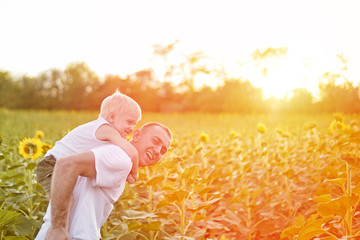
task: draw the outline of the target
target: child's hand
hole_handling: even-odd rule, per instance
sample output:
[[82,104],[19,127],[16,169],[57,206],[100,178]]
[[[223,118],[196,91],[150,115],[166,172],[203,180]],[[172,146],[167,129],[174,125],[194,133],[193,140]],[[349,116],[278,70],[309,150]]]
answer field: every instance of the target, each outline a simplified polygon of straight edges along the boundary
[[136,178],[130,173],[127,178],[127,182],[131,184],[135,183],[137,179],[137,176]]

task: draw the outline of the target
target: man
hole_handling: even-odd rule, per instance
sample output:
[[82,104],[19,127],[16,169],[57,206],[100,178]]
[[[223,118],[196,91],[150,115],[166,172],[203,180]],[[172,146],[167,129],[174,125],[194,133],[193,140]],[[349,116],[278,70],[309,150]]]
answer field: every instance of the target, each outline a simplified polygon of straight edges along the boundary
[[[87,152],[79,153],[62,158],[57,160],[54,171],[51,188],[51,202],[44,217],[44,222],[36,239],[45,239],[45,235],[47,240],[60,239],[82,239],[87,240],[96,239],[100,239],[100,229],[110,214],[113,207],[113,203],[120,197],[125,187],[126,179],[132,167],[131,159],[121,148],[109,143],[98,147]],[[144,167],[154,164],[159,161],[169,148],[172,138],[170,130],[160,123],[147,123],[141,129],[133,131],[133,136],[130,142],[138,152],[139,156],[139,166]],[[72,193],[74,196],[74,202],[69,213],[70,197]]]

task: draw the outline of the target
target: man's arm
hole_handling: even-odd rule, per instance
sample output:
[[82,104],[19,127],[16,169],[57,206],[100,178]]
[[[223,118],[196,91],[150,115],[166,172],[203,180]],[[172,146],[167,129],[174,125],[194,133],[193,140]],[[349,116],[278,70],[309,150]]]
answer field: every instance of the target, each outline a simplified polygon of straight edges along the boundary
[[56,162],[52,179],[51,190],[51,226],[47,234],[47,239],[70,239],[68,235],[66,227],[67,225],[67,218],[70,198],[77,180],[78,176],[91,177],[96,177],[95,160],[93,152],[84,152],[71,155],[57,160]]
[[127,179],[129,183],[133,183],[137,180],[138,176],[138,166],[139,162],[138,153],[134,146],[126,140],[123,138],[121,136],[114,128],[107,124],[104,124],[98,128],[95,134],[98,139],[104,141],[111,141],[113,144],[118,146],[124,150],[130,157],[132,161],[133,165],[130,173],[128,179]]

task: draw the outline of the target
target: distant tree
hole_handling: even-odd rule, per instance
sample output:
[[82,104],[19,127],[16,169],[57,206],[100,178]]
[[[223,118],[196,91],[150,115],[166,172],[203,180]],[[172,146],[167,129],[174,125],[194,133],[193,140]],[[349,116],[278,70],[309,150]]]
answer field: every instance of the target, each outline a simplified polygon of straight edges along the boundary
[[17,107],[17,108],[26,109],[44,109],[45,107],[44,103],[46,102],[46,98],[43,97],[41,93],[42,93],[44,87],[41,82],[38,78],[34,77],[23,76],[20,80],[19,82],[19,86],[21,90],[19,92],[19,96],[22,101]]
[[159,44],[154,44],[153,46],[154,50],[154,54],[160,55],[166,59],[169,53],[173,51],[175,46],[175,45],[179,43],[179,40],[177,40],[172,43],[165,45],[166,46]]
[[192,105],[190,110],[194,111],[209,112],[215,113],[222,112],[224,109],[224,98],[219,94],[221,93],[217,91],[208,86],[204,86],[198,91],[193,92],[192,99]]
[[[146,74],[143,71],[143,75],[139,75],[135,76],[132,80],[133,92],[130,96],[136,101],[137,101],[144,111],[150,111],[152,112],[159,111],[160,108],[159,103],[159,96],[157,93],[158,85],[152,77],[151,73]],[[141,79],[137,77],[142,76]]]
[[155,72],[156,72],[161,75],[159,76],[158,74],[157,78],[162,81],[171,81],[175,71],[175,67],[173,62],[169,61],[169,57],[173,51],[174,51],[176,46],[179,42],[179,40],[177,40],[172,43],[166,45],[156,44],[153,45],[154,51],[154,57],[160,56],[161,60],[161,63],[157,62],[156,61],[156,59],[152,59],[156,62],[156,67]]
[[65,78],[63,82],[63,87],[64,87],[62,99],[63,99],[63,104],[65,108],[78,110],[79,109],[87,109],[91,108],[90,104],[92,96],[93,91],[98,87],[99,83],[99,79],[97,75],[84,63],[73,63],[68,66],[65,70]]
[[152,69],[146,69],[138,71],[131,75],[132,80],[137,82],[142,90],[145,90],[149,88],[155,88],[159,86],[159,81],[155,78],[155,74]]
[[218,101],[221,101],[223,105],[223,111],[228,112],[249,113],[255,111],[259,111],[261,106],[259,105],[262,101],[262,93],[261,89],[255,87],[248,81],[242,81],[239,79],[231,79],[225,81],[224,85],[218,88],[217,93],[218,91]]
[[252,58],[255,62],[256,65],[261,67],[261,73],[262,77],[267,77],[268,73],[268,68],[269,60],[275,57],[277,58],[283,56],[287,54],[288,50],[289,49],[285,47],[277,48],[270,47],[261,52],[259,49],[258,49],[253,52],[251,56],[252,56]]
[[292,90],[293,94],[290,100],[288,105],[289,109],[287,109],[291,112],[305,113],[309,113],[313,111],[313,95],[307,89],[301,88],[300,88]]
[[112,94],[117,89],[122,93],[132,98],[139,104],[143,111],[159,111],[160,107],[158,103],[159,103],[160,96],[158,93],[160,85],[153,77],[152,71],[147,69],[148,70],[142,70],[135,73],[124,78],[118,77],[120,76],[107,75],[97,91],[99,93],[99,97],[100,101],[106,97]]
[[1,72],[0,70],[0,107],[11,108],[13,108],[17,106],[21,100],[19,97],[19,92],[20,90],[18,85],[13,79],[9,72]]
[[129,75],[125,78],[121,78],[120,76],[116,75],[106,75],[103,82],[99,84],[98,88],[96,89],[95,90],[96,96],[94,99],[94,105],[96,109],[100,109],[101,103],[103,99],[104,99],[108,96],[113,94],[116,90],[118,90],[122,93],[129,96],[132,96],[135,90]]
[[164,112],[180,112],[184,111],[184,107],[183,100],[182,102],[183,97],[181,93],[176,93],[175,88],[175,87],[172,83],[167,81],[168,82],[163,82],[156,90],[157,95],[159,99],[158,98],[158,103],[159,111]]
[[46,99],[42,104],[45,109],[59,109],[63,108],[63,103],[65,76],[64,72],[57,69],[50,69],[39,74],[37,78],[41,85],[42,85],[41,92],[42,97]]
[[208,59],[207,55],[200,51],[199,52],[195,52],[186,56],[186,61],[185,61],[179,65],[180,73],[179,73],[182,77],[182,83],[181,81],[180,87],[186,91],[190,92],[194,91],[194,82],[196,75],[201,74],[209,74],[213,71],[212,70],[208,68],[208,64],[207,63]]
[[272,97],[269,98],[265,100],[263,100],[263,105],[261,109],[261,112],[269,114],[275,114],[285,112],[286,110],[284,99],[278,99],[272,96]]
[[359,86],[355,87],[348,77],[348,59],[342,54],[338,54],[337,56],[342,66],[337,72],[327,72],[319,79],[323,82],[319,86],[321,97],[322,98],[319,106],[327,112],[360,113],[360,107]]
[[336,84],[336,80],[342,75],[336,74],[326,73],[324,77],[328,79],[328,83],[321,83],[319,86],[321,96],[321,100],[320,105],[324,111],[329,112],[359,113],[360,111],[359,87],[354,87],[350,81],[346,81],[341,84]]

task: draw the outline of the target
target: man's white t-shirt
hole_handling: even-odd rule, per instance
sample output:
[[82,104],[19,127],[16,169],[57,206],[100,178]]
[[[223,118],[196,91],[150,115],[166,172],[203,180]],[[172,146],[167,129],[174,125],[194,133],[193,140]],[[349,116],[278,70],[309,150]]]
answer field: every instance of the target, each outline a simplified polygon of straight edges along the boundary
[[[103,145],[91,150],[95,157],[96,178],[79,177],[73,190],[74,202],[70,211],[69,232],[71,239],[93,240],[97,240],[101,238],[100,231],[102,225],[103,225],[113,209],[113,204],[121,195],[125,187],[127,177],[132,167],[132,163],[130,158],[121,148],[111,144],[103,144]],[[44,217],[44,223],[35,239],[40,240],[45,239],[46,234],[51,222],[51,209],[50,202],[47,211]]]

